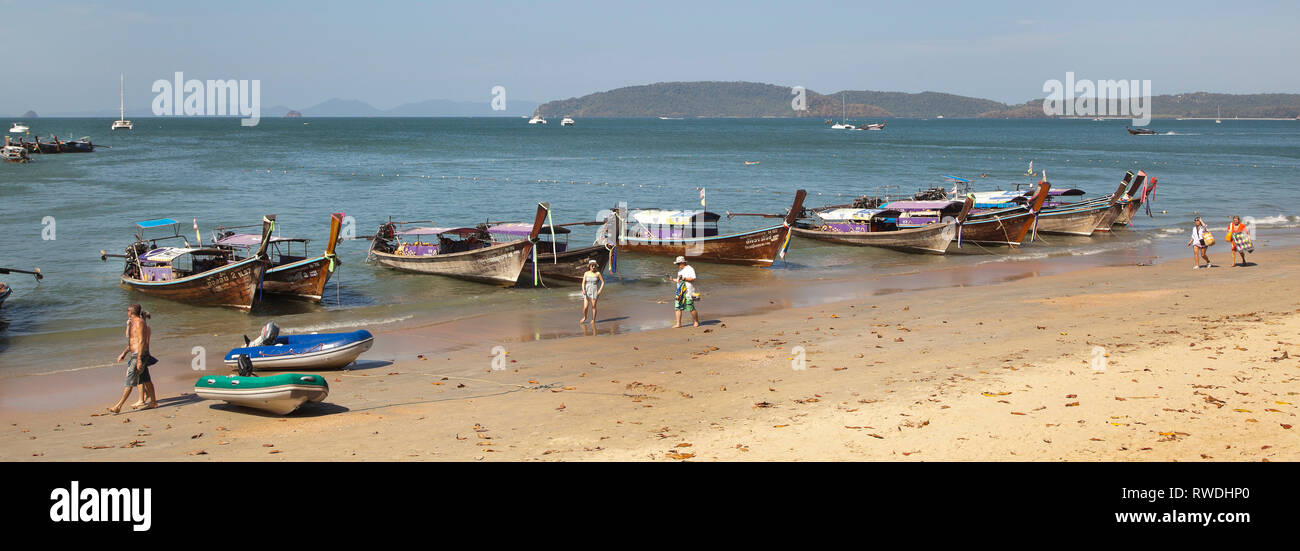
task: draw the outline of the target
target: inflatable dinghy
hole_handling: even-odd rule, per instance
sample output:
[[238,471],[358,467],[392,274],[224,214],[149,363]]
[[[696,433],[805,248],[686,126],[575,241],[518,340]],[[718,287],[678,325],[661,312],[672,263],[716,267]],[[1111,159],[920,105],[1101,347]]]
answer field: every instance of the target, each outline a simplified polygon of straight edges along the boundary
[[370,349],[373,343],[373,335],[365,330],[342,333],[332,333],[280,336],[278,327],[273,323],[268,323],[258,338],[250,341],[245,337],[246,347],[231,349],[224,357],[224,364],[236,368],[238,355],[247,355],[256,369],[263,370],[292,369],[338,369],[353,363],[361,354]]
[[321,402],[328,394],[328,384],[324,378],[318,375],[289,373],[267,376],[205,376],[198,379],[195,384],[195,392],[201,398],[206,399],[223,400],[231,404],[264,410],[283,415],[292,412],[307,402]]

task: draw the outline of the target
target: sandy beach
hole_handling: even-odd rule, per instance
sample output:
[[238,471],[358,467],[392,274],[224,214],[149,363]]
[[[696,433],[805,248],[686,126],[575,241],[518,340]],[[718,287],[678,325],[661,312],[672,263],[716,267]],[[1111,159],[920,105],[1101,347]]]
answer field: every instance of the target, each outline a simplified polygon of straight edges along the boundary
[[[611,334],[610,324],[640,322],[622,309],[671,322],[671,305],[621,305],[602,308],[602,320],[595,335],[503,342],[508,355],[494,363],[491,339],[477,336],[500,320],[471,321],[438,328],[378,334],[376,348],[351,370],[324,372],[332,388],[325,403],[281,417],[197,399],[190,390],[196,376],[183,365],[156,377],[161,405],[157,410],[106,414],[120,389],[121,367],[7,380],[0,458],[9,461],[433,460],[538,461],[1296,461],[1300,453],[1295,403],[1300,403],[1300,302],[1296,296],[1300,249],[1280,248],[1252,254],[1253,266],[1192,270],[1188,259],[1172,258],[1158,264],[1099,267],[984,284],[908,290],[901,275],[896,291],[814,306],[786,307],[788,296],[770,288],[750,292],[754,301],[771,291],[770,308],[749,314],[719,315],[707,298],[700,303],[704,327],[675,329],[659,328]],[[577,336],[576,311],[546,314]]]

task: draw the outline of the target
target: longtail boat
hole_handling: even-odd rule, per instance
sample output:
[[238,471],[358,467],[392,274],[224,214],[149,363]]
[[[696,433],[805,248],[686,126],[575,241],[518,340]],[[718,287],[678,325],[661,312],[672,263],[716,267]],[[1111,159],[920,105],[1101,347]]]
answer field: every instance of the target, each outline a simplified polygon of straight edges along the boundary
[[1121,182],[1116,191],[1107,198],[1101,198],[1075,203],[1063,203],[1041,210],[1037,224],[1037,233],[1086,236],[1092,236],[1102,219],[1106,217],[1122,196],[1127,186],[1127,182]]
[[[550,282],[580,282],[588,268],[589,260],[596,260],[599,270],[604,270],[610,258],[613,246],[601,243],[585,247],[569,248],[568,237],[572,230],[559,224],[559,226],[543,226],[540,230],[535,247],[536,265],[531,257],[526,261],[516,281],[518,286],[540,286]],[[524,223],[505,223],[487,226],[487,230],[495,240],[504,241],[515,239],[525,239],[531,233],[532,227]]]
[[801,237],[828,242],[860,246],[870,246],[910,252],[943,254],[956,238],[959,226],[964,223],[970,212],[974,202],[974,198],[967,198],[955,218],[950,217],[937,222],[911,228],[899,228],[899,219],[905,212],[897,209],[855,209],[841,208],[819,209],[812,211],[821,224],[814,227],[802,227],[798,224],[793,230],[794,234]]
[[[341,262],[335,253],[344,213],[332,213],[330,219],[329,237],[323,255],[309,256],[307,249],[309,239],[274,236],[270,238],[267,256],[271,264],[263,277],[262,291],[268,294],[320,302],[327,283]],[[252,226],[227,228],[221,227],[214,230],[212,245],[217,248],[232,250],[237,259],[249,258],[256,247],[260,246],[261,235],[231,231]]]
[[495,241],[486,228],[468,227],[418,227],[402,230],[400,227],[432,221],[409,222],[387,222],[380,226],[371,244],[370,257],[381,265],[392,269],[414,273],[439,275],[473,281],[506,285],[515,285],[544,223],[549,207],[548,203],[539,203],[535,219],[527,238],[504,242]]
[[[258,302],[263,276],[269,265],[266,252],[274,225],[275,215],[263,216],[263,229],[258,249],[251,257],[241,260],[235,259],[231,250],[212,247],[192,246],[180,231],[180,223],[169,218],[143,221],[136,224],[139,229],[135,242],[128,246],[124,255],[111,255],[101,250],[101,259],[113,256],[125,259],[121,282],[129,288],[144,294],[196,305],[233,307],[247,312]],[[148,229],[171,227],[173,235],[149,238],[145,234]],[[159,246],[159,242],[179,240],[181,246]]]
[[1095,231],[1100,232],[1109,232],[1122,215],[1128,210],[1133,199],[1139,188],[1143,183],[1146,177],[1145,172],[1140,171],[1135,178],[1132,172],[1127,172],[1122,181],[1125,184],[1129,184],[1127,191],[1123,192],[1118,202],[1112,205],[1105,216],[1103,216],[1096,226]]
[[1145,128],[1139,128],[1135,129],[1130,127],[1126,127],[1129,134],[1134,135],[1153,135],[1158,133],[1154,130]]
[[[1157,177],[1151,177],[1144,182],[1141,187],[1140,193],[1136,195],[1132,195],[1126,207],[1116,219],[1113,225],[1119,225],[1126,226],[1131,224],[1133,215],[1137,214],[1143,204],[1148,204],[1147,212],[1150,216],[1150,200],[1152,195],[1156,189],[1158,181]],[[1143,176],[1144,172],[1139,171],[1139,176]]]
[[783,258],[791,236],[794,223],[802,209],[806,191],[801,189],[796,192],[792,208],[784,217],[782,224],[747,232],[719,235],[717,223],[721,216],[715,213],[701,210],[691,211],[652,209],[630,210],[618,217],[617,242],[620,249],[644,254],[675,257],[682,256],[692,260],[758,266],[769,266],[778,258]]
[[[29,271],[11,268],[0,268],[0,274],[4,275],[17,273],[33,275],[38,282],[44,277],[39,268],[37,268],[33,271]],[[12,289],[6,284],[0,281],[0,307],[2,307],[4,302],[12,293]]]
[[[1007,206],[981,211],[978,197],[971,212],[960,226],[957,241],[959,248],[963,242],[985,245],[996,245],[1019,246],[1033,226],[1048,196],[1050,185],[1046,182],[1041,182],[1038,191],[1022,203],[1012,203]],[[955,201],[894,201],[885,204],[881,207],[903,210],[905,214],[899,218],[899,227],[919,227],[942,220],[944,216],[956,216],[960,211],[962,203]]]

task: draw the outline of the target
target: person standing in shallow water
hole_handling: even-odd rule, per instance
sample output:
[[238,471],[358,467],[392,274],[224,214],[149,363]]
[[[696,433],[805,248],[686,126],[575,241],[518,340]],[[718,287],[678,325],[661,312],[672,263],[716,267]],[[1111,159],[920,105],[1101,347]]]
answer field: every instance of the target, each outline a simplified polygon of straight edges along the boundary
[[675,324],[673,328],[681,327],[682,311],[690,311],[695,327],[700,326],[698,313],[694,305],[695,291],[694,283],[696,279],[696,274],[693,267],[689,266],[683,256],[678,256],[675,260],[678,270],[677,275],[670,280],[677,285],[676,295],[674,300],[675,316]]
[[597,261],[593,259],[588,261],[588,269],[583,275],[582,289],[583,303],[583,317],[580,321],[580,324],[585,323],[587,318],[587,311],[590,307],[591,315],[591,320],[594,325],[596,319],[597,301],[599,296],[603,290],[605,283]]
[[126,336],[129,343],[116,359],[117,363],[129,357],[125,386],[120,400],[107,410],[113,413],[118,413],[129,397],[133,387],[140,386],[140,399],[132,405],[133,409],[151,409],[158,407],[155,392],[148,370],[149,366],[157,363],[157,359],[149,355],[149,347],[151,331],[146,320],[151,316],[138,304],[133,304],[127,309],[128,319]]

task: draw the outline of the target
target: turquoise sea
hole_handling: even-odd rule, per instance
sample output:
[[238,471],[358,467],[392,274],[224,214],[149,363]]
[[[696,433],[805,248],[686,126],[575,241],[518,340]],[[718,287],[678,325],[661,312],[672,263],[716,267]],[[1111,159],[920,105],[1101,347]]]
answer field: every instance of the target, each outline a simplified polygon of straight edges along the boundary
[[[141,301],[165,335],[249,335],[271,318],[292,331],[388,326],[454,319],[480,312],[571,307],[577,288],[505,289],[429,276],[400,274],[364,262],[367,240],[348,241],[338,247],[343,264],[322,305],[278,304],[249,315],[223,309],[199,308],[138,296],[120,286],[121,260],[100,261],[99,250],[118,252],[131,241],[135,221],[163,217],[198,223],[205,237],[217,225],[255,224],[262,214],[277,213],[282,234],[315,239],[311,251],[321,250],[331,212],[343,211],[355,220],[355,234],[368,235],[385,219],[434,220],[437,225],[472,225],[484,220],[529,220],[538,201],[550,202],[557,223],[591,220],[597,212],[621,202],[636,207],[698,208],[700,187],[706,188],[709,211],[782,213],[799,187],[809,190],[808,206],[842,203],[893,185],[905,193],[943,183],[942,174],[972,179],[977,189],[1010,189],[1033,180],[1025,174],[1031,160],[1058,187],[1079,187],[1091,195],[1112,192],[1125,171],[1142,169],[1159,180],[1151,218],[1138,218],[1133,230],[1087,239],[1049,238],[1016,251],[934,257],[795,241],[787,261],[768,269],[710,265],[701,279],[712,287],[897,273],[1024,259],[1108,258],[1112,262],[1185,256],[1186,229],[1196,212],[1220,229],[1232,214],[1254,217],[1261,246],[1295,243],[1300,216],[1300,121],[1153,121],[1158,136],[1129,136],[1124,121],[1050,120],[890,120],[884,132],[838,131],[812,119],[579,119],[575,127],[529,125],[517,118],[384,118],[272,119],[247,129],[236,119],[152,118],[137,120],[134,131],[109,132],[110,119],[37,119],[29,121],[33,134],[91,138],[101,148],[91,154],[37,155],[29,165],[0,164],[0,266],[27,269],[38,266],[47,276],[39,285],[30,276],[0,276],[15,292],[0,310],[0,377],[105,364],[120,350],[124,306]],[[671,259],[624,256],[606,294],[616,300],[648,300],[665,294]],[[724,232],[773,224],[761,218],[723,218]],[[574,245],[590,243],[595,230],[580,227],[570,239]]]

